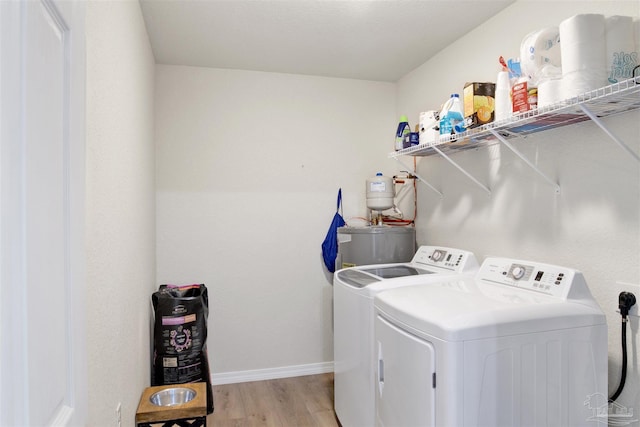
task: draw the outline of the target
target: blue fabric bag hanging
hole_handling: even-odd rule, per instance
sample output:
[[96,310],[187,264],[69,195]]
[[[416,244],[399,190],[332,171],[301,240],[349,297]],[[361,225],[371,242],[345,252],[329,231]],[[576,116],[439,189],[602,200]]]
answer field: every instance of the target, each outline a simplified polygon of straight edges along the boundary
[[331,224],[322,245],[322,252],[325,265],[332,274],[335,270],[335,262],[338,250],[337,229],[345,225],[345,222],[340,213],[341,209],[341,201],[342,197],[340,188],[338,192],[337,204],[337,208]]

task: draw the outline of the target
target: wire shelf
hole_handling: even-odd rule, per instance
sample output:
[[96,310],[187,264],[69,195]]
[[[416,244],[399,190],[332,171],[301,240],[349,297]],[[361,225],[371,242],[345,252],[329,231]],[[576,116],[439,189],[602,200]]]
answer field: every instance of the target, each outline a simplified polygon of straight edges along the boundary
[[495,133],[506,140],[518,137],[522,137],[539,132],[592,120],[585,109],[592,113],[596,118],[602,118],[626,112],[640,109],[640,78],[636,77],[598,89],[558,103],[518,114],[504,120],[487,124],[458,134],[442,136],[438,142],[418,145],[390,153],[389,157],[396,158],[403,155],[420,156],[427,156],[438,155],[442,153],[451,153],[493,145],[500,142]]

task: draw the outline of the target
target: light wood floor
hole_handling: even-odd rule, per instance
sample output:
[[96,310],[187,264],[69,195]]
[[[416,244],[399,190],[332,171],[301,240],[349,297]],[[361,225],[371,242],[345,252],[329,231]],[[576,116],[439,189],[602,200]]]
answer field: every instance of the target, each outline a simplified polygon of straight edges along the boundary
[[340,427],[334,412],[333,397],[333,373],[272,380],[213,386],[214,398],[214,412],[207,417],[207,425],[215,427],[254,427],[258,426],[279,427]]

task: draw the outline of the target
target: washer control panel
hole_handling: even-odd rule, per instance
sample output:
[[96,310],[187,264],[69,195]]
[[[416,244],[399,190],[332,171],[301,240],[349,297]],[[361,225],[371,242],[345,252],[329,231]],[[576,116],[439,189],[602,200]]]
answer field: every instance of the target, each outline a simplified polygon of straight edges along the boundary
[[572,285],[573,278],[576,271],[572,269],[553,265],[501,258],[487,258],[482,265],[477,276],[480,280],[512,287],[515,287],[562,298],[566,297]]
[[418,249],[411,262],[425,266],[434,266],[453,271],[460,272],[477,269],[478,265],[474,255],[470,252],[458,249],[429,246],[421,246]]

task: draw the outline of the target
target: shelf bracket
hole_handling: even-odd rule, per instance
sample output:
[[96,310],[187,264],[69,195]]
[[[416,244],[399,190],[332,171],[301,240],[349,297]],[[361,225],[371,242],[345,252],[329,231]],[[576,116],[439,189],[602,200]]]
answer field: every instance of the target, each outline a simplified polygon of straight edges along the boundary
[[[429,187],[430,189],[439,194],[441,198],[443,197],[443,193],[438,190],[414,171],[414,172],[411,173],[416,176],[419,180]],[[403,163],[399,158],[394,156],[393,158],[399,163],[402,165],[405,170],[409,171],[413,169]]]
[[432,146],[433,150],[435,151],[450,163],[471,180],[484,190],[489,195],[491,195],[491,190],[486,186],[479,181],[460,166],[456,163],[439,149],[435,146]]
[[528,159],[501,135],[493,129],[490,129],[489,132],[523,161],[554,188],[556,194],[560,194],[560,186],[541,171]]
[[640,157],[632,150],[618,138],[602,123],[601,119],[592,112],[584,105],[580,104],[579,106],[590,119],[599,127],[617,144],[637,161],[640,162]]

